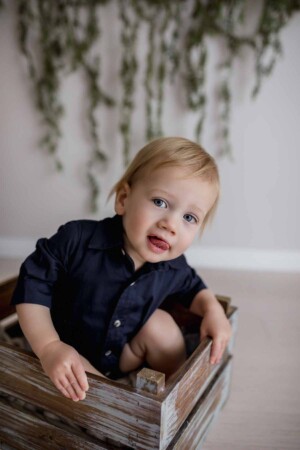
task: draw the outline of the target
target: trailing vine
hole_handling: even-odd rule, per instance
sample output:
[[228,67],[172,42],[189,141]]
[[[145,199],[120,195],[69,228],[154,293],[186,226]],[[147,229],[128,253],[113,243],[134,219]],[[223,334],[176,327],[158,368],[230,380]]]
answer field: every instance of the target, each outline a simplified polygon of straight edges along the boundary
[[[21,50],[27,61],[29,75],[33,84],[35,96],[35,105],[41,114],[43,129],[43,135],[39,143],[49,154],[53,155],[56,168],[62,170],[63,164],[58,154],[59,142],[61,135],[61,120],[64,113],[64,107],[60,100],[60,89],[62,77],[81,68],[85,77],[88,93],[87,116],[87,123],[89,127],[92,145],[92,152],[87,164],[87,180],[90,186],[91,198],[91,211],[97,211],[97,200],[100,190],[99,176],[95,169],[98,162],[103,163],[107,158],[101,145],[99,132],[100,124],[96,117],[97,108],[102,104],[111,107],[114,103],[112,97],[104,92],[100,85],[101,58],[93,54],[93,47],[101,36],[100,19],[97,15],[97,2],[87,2],[59,0],[55,3],[45,0],[17,0],[18,10],[19,44]],[[108,0],[97,1],[98,5],[104,5]],[[30,44],[34,38],[35,45]]]
[[[251,1],[247,0],[153,0],[55,0],[14,0],[17,4],[19,47],[27,62],[28,73],[32,83],[35,103],[42,120],[42,136],[40,144],[51,155],[58,170],[63,170],[63,159],[59,152],[59,144],[62,133],[61,122],[64,112],[64,106],[60,98],[60,90],[63,77],[80,69],[86,84],[86,115],[91,144],[91,149],[87,164],[87,179],[90,187],[92,211],[96,211],[100,187],[100,169],[108,158],[101,139],[101,125],[99,121],[99,109],[118,105],[120,117],[120,130],[123,141],[123,156],[124,166],[129,162],[133,127],[132,119],[136,101],[136,83],[138,71],[142,71],[144,83],[146,128],[145,139],[163,135],[163,111],[166,83],[180,83],[185,94],[187,107],[197,115],[195,139],[199,141],[205,124],[208,100],[207,87],[207,66],[209,58],[208,40],[215,39],[223,46],[222,60],[217,67],[218,83],[219,119],[221,154],[231,155],[230,126],[232,89],[231,84],[233,63],[240,53],[241,48],[248,47],[255,55],[255,81],[252,93],[254,97],[258,94],[265,78],[270,76],[282,51],[280,33],[294,14],[300,10],[300,0],[263,0],[255,6],[262,9],[253,32],[244,33]],[[121,100],[114,99],[104,87],[101,78],[106,61],[104,55],[100,54],[99,45],[102,35],[101,27],[102,17],[101,10],[110,3],[117,4],[120,24],[120,40],[122,51],[119,73],[122,90]],[[142,57],[138,57],[138,45],[141,27],[147,32],[147,47],[143,52]],[[0,0],[0,9],[6,3]]]
[[299,11],[300,7],[300,0],[279,0],[275,1],[269,0],[265,0],[257,31],[256,46],[256,65],[255,69],[256,75],[256,83],[253,89],[252,95],[255,97],[259,92],[263,78],[270,76],[275,66],[276,60],[282,53],[282,48],[279,33],[296,11]]
[[207,48],[204,31],[208,20],[208,15],[207,13],[210,8],[209,3],[202,5],[202,2],[194,2],[193,9],[191,15],[191,23],[186,35],[185,50],[185,66],[186,64],[185,81],[188,107],[192,110],[200,113],[195,132],[197,141],[199,142],[205,117],[206,99],[205,88],[206,74]]
[[131,124],[132,114],[134,107],[134,101],[133,99],[135,83],[135,78],[138,68],[138,64],[136,54],[137,36],[139,24],[138,18],[132,14],[132,10],[130,11],[126,2],[119,0],[119,4],[120,18],[122,23],[121,40],[123,44],[123,50],[120,74],[123,88],[123,96],[121,104],[121,121],[120,128],[123,138],[123,157],[125,166],[129,163],[130,155],[130,146]]

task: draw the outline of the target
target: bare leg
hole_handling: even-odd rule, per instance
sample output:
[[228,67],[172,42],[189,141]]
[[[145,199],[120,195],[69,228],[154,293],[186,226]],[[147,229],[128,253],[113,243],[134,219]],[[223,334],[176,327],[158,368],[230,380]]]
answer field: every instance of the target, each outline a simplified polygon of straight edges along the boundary
[[120,369],[124,372],[135,370],[145,361],[149,364],[152,369],[160,371],[164,373],[168,376],[175,372],[183,363],[186,358],[186,353],[184,340],[181,331],[171,316],[163,310],[157,309],[148,320],[131,342],[126,344],[123,349],[120,359]]

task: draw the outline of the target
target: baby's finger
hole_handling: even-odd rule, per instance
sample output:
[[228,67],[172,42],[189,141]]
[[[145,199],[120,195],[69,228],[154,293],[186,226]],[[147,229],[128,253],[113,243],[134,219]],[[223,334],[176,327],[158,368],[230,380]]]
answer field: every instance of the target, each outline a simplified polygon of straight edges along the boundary
[[71,388],[74,394],[75,392],[75,397],[73,398],[72,396],[72,399],[76,401],[85,399],[86,396],[85,391],[83,391],[78,382],[73,375],[71,375],[68,377],[69,383],[69,387],[68,392],[70,392]]
[[66,388],[68,384],[67,382],[63,383],[64,382],[56,381],[58,382],[54,383],[58,390],[66,397],[70,399],[71,397]]
[[224,340],[221,344],[219,353],[216,359],[216,362],[217,364],[220,363],[221,360],[225,349],[226,347],[226,343]]
[[217,365],[221,361],[225,350],[227,346],[228,341],[225,339],[226,340],[222,340],[219,347],[219,353],[216,358],[216,361]]
[[213,339],[212,345],[210,359],[211,364],[215,364],[219,362],[224,350],[223,344],[222,340]]
[[89,388],[87,377],[87,376],[83,367],[82,363],[80,361],[77,363],[72,364],[72,369],[75,380],[77,380],[79,386],[83,392],[87,391]]
[[85,398],[85,392],[82,390],[77,381],[73,376],[74,375],[70,375],[70,376],[68,379],[68,385],[66,388],[71,397],[71,399],[75,401],[76,402],[79,400],[84,400]]
[[74,389],[74,385],[73,383],[74,379],[72,375],[69,378],[67,375],[63,376],[62,376],[55,381],[54,383],[55,385],[65,397],[69,398],[76,402],[79,402],[77,401],[81,399],[80,398],[77,393],[77,389]]

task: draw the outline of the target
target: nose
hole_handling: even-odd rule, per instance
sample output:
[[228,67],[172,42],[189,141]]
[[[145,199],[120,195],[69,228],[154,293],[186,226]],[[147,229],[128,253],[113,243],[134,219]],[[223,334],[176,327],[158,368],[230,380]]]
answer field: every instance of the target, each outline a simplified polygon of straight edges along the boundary
[[174,217],[169,215],[167,216],[165,216],[159,220],[158,225],[159,228],[167,231],[173,235],[177,234],[176,233],[176,221]]

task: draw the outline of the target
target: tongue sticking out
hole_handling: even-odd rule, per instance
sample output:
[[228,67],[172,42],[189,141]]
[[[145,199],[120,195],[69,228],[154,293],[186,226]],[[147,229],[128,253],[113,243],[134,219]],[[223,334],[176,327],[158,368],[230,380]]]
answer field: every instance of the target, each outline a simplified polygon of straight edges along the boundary
[[149,236],[149,239],[153,245],[154,245],[162,250],[168,250],[169,248],[169,244],[161,239],[158,238],[154,236]]

